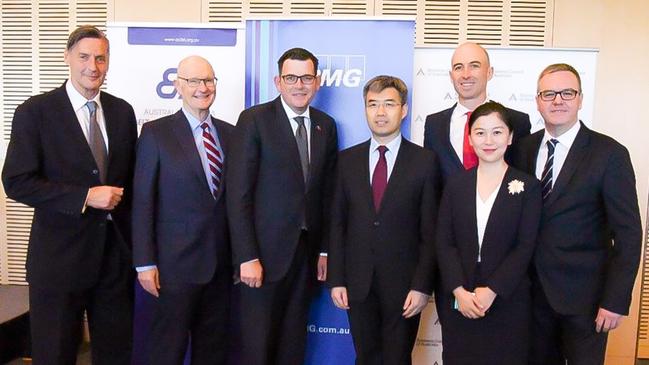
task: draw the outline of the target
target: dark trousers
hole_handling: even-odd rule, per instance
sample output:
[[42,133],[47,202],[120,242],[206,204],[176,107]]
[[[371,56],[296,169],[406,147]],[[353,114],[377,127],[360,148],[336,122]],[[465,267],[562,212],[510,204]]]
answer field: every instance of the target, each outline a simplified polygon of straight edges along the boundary
[[191,344],[191,365],[209,364],[220,365],[226,363],[227,353],[231,284],[232,280],[230,269],[217,272],[209,283],[203,284],[179,284],[161,283],[160,296],[154,300],[154,312],[147,341],[149,365],[181,365],[187,350],[188,339]]
[[276,282],[264,282],[260,288],[251,288],[243,283],[239,284],[241,305],[240,318],[242,342],[241,359],[241,364],[252,365],[302,365],[304,361],[306,337],[306,329],[309,307],[315,282],[315,272],[309,262],[310,258],[307,247],[306,233],[303,232],[287,276]]
[[93,365],[130,365],[132,346],[133,291],[133,274],[130,262],[130,255],[110,222],[108,225],[104,256],[98,282],[91,288],[75,291],[62,291],[56,288],[29,286],[30,304],[30,320],[32,343],[32,357],[34,365],[75,365],[81,337],[84,309],[87,313],[90,334]]
[[604,363],[607,339],[607,333],[597,333],[595,329],[596,307],[592,313],[583,315],[563,315],[556,312],[550,305],[539,282],[534,279],[532,292],[533,302],[533,315],[531,345],[530,364],[547,365],[565,365],[567,360],[567,365],[599,365]]
[[372,279],[372,284],[368,295],[363,301],[354,301],[350,300],[348,314],[352,336],[356,353],[356,365],[408,365],[412,363],[411,353],[416,340],[420,315],[407,319],[402,316],[404,303],[408,292],[397,291],[392,287],[385,284],[385,280],[375,273]]

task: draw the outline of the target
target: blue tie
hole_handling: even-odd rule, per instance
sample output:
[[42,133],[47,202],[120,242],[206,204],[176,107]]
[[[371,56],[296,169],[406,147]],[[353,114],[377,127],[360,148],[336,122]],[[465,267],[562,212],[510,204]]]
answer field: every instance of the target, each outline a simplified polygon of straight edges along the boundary
[[544,201],[548,197],[552,190],[553,186],[553,165],[555,148],[559,140],[551,139],[546,142],[548,151],[547,159],[543,169],[541,181],[542,187],[542,196]]

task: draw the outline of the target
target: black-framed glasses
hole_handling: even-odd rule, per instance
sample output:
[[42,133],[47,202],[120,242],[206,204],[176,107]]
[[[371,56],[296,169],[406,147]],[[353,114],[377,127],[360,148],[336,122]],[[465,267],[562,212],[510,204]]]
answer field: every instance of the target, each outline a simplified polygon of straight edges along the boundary
[[303,84],[308,85],[313,84],[316,78],[316,75],[305,74],[300,76],[291,74],[285,74],[287,75],[282,75],[281,78],[283,79],[286,84],[295,84],[299,79]]
[[554,101],[557,95],[561,95],[560,96],[562,100],[567,101],[575,99],[581,92],[571,88],[567,88],[569,89],[564,89],[559,91],[549,90],[545,90],[538,92],[538,96],[544,101]]
[[186,78],[178,76],[177,78],[183,80],[185,80],[190,87],[194,88],[198,87],[203,83],[204,83],[206,87],[210,87],[210,88],[215,86],[218,80],[216,77],[212,78],[201,79],[199,78]]

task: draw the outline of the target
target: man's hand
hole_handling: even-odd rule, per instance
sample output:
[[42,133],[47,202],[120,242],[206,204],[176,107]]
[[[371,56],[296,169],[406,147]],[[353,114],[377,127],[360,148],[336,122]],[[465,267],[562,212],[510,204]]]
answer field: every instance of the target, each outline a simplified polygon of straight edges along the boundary
[[474,289],[476,299],[478,300],[480,308],[484,315],[489,310],[493,303],[497,295],[496,293],[492,291],[489,287],[479,287]]
[[467,318],[474,319],[484,317],[484,313],[480,307],[478,301],[473,293],[469,292],[462,287],[459,287],[452,291],[458,304],[458,309],[462,315]]
[[240,273],[241,281],[245,284],[252,288],[258,288],[262,286],[263,276],[263,268],[259,260],[254,260],[240,264]]
[[622,315],[612,312],[600,307],[597,316],[595,320],[595,328],[597,333],[604,332],[608,332],[616,328],[621,324],[622,320]]
[[108,210],[112,210],[118,205],[122,198],[124,189],[119,187],[108,186],[104,185],[105,186],[97,186],[90,188],[88,194],[87,198],[86,205],[97,209]]
[[326,281],[327,275],[327,256],[320,255],[318,260],[317,267],[317,279],[320,281]]
[[410,318],[420,313],[427,304],[429,299],[429,296],[423,293],[414,290],[410,290],[407,296],[403,306],[403,310],[402,316],[405,318]]
[[160,287],[159,278],[159,273],[157,268],[151,268],[151,269],[138,273],[138,280],[140,284],[147,292],[156,297],[159,297],[159,291]]
[[346,287],[335,287],[331,289],[331,297],[335,306],[340,309],[347,310],[349,309],[347,291]]

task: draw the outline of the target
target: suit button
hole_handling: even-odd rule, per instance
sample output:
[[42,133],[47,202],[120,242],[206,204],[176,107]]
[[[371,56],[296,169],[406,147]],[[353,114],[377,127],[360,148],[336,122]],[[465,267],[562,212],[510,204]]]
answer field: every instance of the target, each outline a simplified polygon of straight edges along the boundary
[[93,169],[92,172],[93,175],[97,175],[99,171],[97,169]]
[[374,220],[373,225],[376,227],[380,226],[380,222],[379,221],[375,221]]

